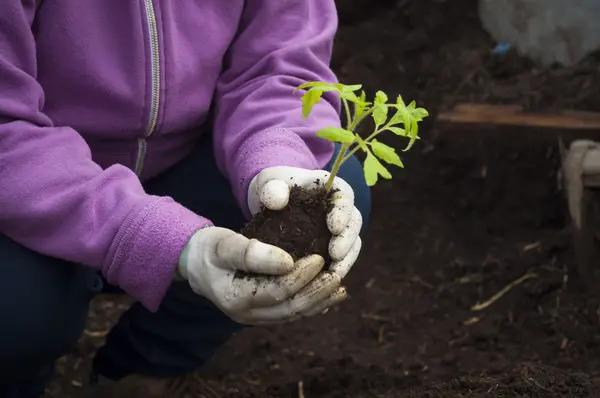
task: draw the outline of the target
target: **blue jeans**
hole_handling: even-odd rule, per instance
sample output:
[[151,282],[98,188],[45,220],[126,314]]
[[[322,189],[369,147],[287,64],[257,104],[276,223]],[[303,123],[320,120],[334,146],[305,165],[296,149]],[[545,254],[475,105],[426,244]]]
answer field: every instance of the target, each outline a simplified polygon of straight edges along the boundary
[[[82,332],[88,313],[89,302],[97,292],[119,290],[107,284],[92,270],[83,266],[44,256],[29,250],[0,235],[0,346],[0,397],[29,398],[39,394],[51,373],[53,360],[67,352],[76,343]],[[94,360],[94,370],[107,377],[116,379],[135,373],[158,377],[178,376],[200,368],[231,335],[244,327],[232,321],[207,300],[193,293],[187,284],[174,284],[166,296],[158,312],[152,314],[137,302],[125,312],[107,337],[106,343],[98,352]],[[190,209],[210,219],[217,225],[239,231],[246,221],[231,192],[229,184],[217,169],[212,152],[212,141],[208,133],[188,157],[161,175],[147,182],[144,187],[149,194],[169,196]],[[355,157],[343,164],[338,175],[349,183],[355,191],[357,208],[361,211],[366,225],[369,219],[371,202],[370,191],[365,182],[360,163]],[[200,178],[207,189],[198,189]]]

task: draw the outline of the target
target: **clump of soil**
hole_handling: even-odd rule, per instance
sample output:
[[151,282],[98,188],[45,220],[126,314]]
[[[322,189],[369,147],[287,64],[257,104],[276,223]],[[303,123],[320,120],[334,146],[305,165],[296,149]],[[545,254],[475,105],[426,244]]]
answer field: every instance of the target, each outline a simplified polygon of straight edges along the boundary
[[569,373],[553,367],[549,367],[532,364],[522,364],[511,372],[495,377],[460,377],[451,381],[422,387],[408,391],[400,395],[403,398],[431,398],[444,397],[495,398],[506,397],[549,398],[558,397],[588,397],[597,396],[600,392],[600,385],[597,380],[592,380],[588,375],[579,373]]
[[331,205],[329,200],[332,191],[328,192],[323,188],[306,189],[295,185],[290,191],[290,197],[288,205],[282,211],[276,211],[265,209],[258,213],[254,217],[241,231],[244,236],[257,239],[265,243],[277,246],[288,252],[296,260],[309,255],[318,254],[322,256],[328,264],[329,260],[328,247],[332,235],[327,226],[326,217]]

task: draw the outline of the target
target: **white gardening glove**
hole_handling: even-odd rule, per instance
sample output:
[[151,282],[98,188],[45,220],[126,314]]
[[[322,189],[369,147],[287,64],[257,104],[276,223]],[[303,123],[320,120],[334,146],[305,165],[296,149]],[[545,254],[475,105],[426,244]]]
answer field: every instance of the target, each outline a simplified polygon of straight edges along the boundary
[[346,298],[346,291],[341,285],[341,277],[332,273],[320,273],[325,264],[322,256],[314,255],[298,260],[295,264],[291,256],[281,249],[246,237],[229,229],[211,226],[197,231],[192,237],[183,251],[177,269],[179,276],[188,281],[193,291],[211,301],[228,316],[239,323],[253,325],[287,322],[318,314]]
[[[332,189],[337,190],[332,208],[327,217],[327,224],[330,231],[333,235],[329,245],[329,253],[332,261],[329,270],[344,278],[358,258],[362,244],[359,234],[362,227],[362,215],[354,205],[354,193],[349,184],[337,176],[334,180]],[[249,211],[253,214],[259,212],[263,206],[272,210],[281,210],[287,205],[289,200],[290,188],[295,185],[310,189],[320,185],[324,186],[329,178],[330,173],[322,170],[313,170],[284,166],[278,166],[265,169],[255,176],[249,185],[248,196]]]

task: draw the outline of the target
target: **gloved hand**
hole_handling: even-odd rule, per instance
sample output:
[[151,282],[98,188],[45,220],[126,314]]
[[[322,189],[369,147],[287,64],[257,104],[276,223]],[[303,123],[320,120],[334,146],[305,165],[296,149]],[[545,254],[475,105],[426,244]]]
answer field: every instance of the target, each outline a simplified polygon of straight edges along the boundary
[[177,269],[179,276],[188,281],[193,291],[211,301],[228,316],[239,323],[253,325],[268,324],[291,321],[318,314],[346,298],[346,290],[340,286],[342,277],[333,273],[320,273],[324,265],[324,260],[321,256],[313,255],[299,260],[294,264],[292,257],[282,249],[246,237],[229,229],[211,226],[198,231],[193,235],[183,251]]
[[[362,244],[359,234],[362,227],[362,215],[354,205],[354,191],[348,183],[339,177],[335,177],[332,189],[337,189],[333,206],[327,217],[327,225],[333,235],[329,245],[329,253],[332,260],[330,270],[342,278],[346,276],[358,257]],[[289,200],[290,188],[295,185],[310,189],[318,184],[325,185],[330,176],[329,172],[321,170],[313,170],[284,166],[278,166],[265,169],[252,179],[248,191],[248,205],[252,214],[259,212],[262,206],[272,210],[281,210],[286,206]]]

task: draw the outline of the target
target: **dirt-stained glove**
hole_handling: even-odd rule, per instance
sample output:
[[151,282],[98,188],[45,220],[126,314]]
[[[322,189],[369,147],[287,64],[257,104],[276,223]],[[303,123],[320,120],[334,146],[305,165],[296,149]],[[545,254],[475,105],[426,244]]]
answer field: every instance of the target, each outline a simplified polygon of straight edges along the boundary
[[[329,253],[332,259],[331,271],[344,278],[354,264],[358,257],[362,244],[359,234],[362,227],[362,215],[354,205],[354,191],[348,183],[339,177],[335,177],[332,188],[336,190],[333,206],[327,217],[327,224],[330,231],[333,235],[329,245]],[[317,184],[324,186],[329,178],[330,173],[322,170],[313,170],[284,166],[278,166],[265,169],[255,176],[249,185],[248,196],[249,209],[253,215],[260,211],[262,206],[272,210],[281,210],[288,204],[291,186],[297,185],[309,189],[317,186]]]
[[342,277],[333,273],[320,273],[325,264],[322,256],[312,255],[299,260],[295,263],[290,255],[281,249],[246,237],[229,229],[211,226],[197,231],[192,237],[183,251],[177,269],[179,276],[188,281],[193,291],[211,301],[228,316],[239,323],[253,325],[269,324],[292,321],[318,314],[346,298],[346,290],[340,286]]

